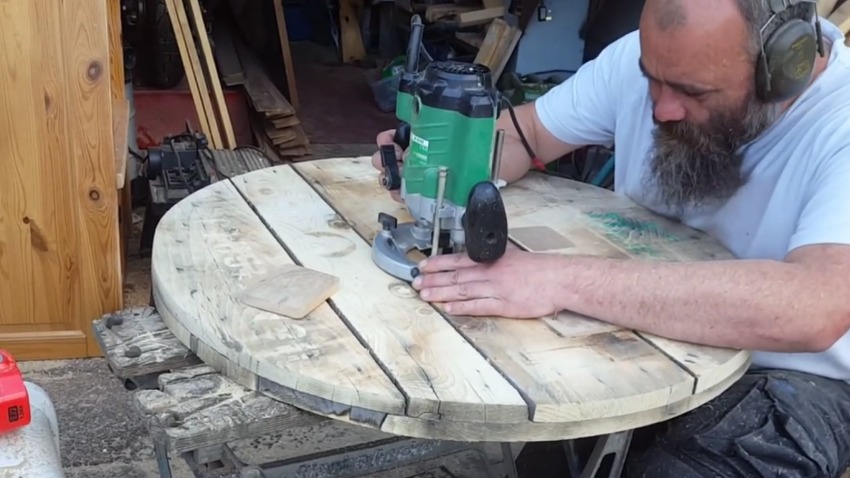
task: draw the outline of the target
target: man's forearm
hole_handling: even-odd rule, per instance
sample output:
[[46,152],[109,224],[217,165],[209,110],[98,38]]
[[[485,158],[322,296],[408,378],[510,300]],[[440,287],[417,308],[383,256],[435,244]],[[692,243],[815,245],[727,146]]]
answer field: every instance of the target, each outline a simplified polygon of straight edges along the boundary
[[[527,173],[531,166],[531,158],[525,148],[508,110],[503,110],[497,122],[496,128],[504,130],[505,134],[502,152],[502,159],[499,177],[509,183],[520,179]],[[533,126],[525,111],[521,110],[517,119],[533,150],[536,142],[533,133]]]
[[521,178],[532,168],[532,158],[525,146],[520,135],[521,130],[533,154],[543,162],[547,163],[569,153],[577,148],[577,146],[566,144],[558,140],[544,128],[537,117],[534,103],[527,103],[514,108],[516,122],[519,126],[519,130],[508,109],[502,111],[496,125],[497,129],[502,129],[505,133],[499,177],[509,183]]
[[842,333],[846,312],[840,294],[830,293],[829,286],[816,271],[797,264],[756,260],[672,263],[575,257],[564,257],[558,275],[563,286],[559,299],[559,308],[576,312],[627,328],[639,330],[674,339],[709,345],[755,350],[797,352],[811,352],[828,348]]

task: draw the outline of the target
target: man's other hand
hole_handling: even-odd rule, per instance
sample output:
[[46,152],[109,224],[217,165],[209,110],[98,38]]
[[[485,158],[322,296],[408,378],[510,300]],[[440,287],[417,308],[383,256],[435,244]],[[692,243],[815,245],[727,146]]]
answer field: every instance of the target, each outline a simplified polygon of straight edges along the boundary
[[505,317],[512,318],[538,318],[550,316],[557,312],[555,301],[557,284],[554,271],[560,261],[554,261],[551,255],[531,253],[511,246],[502,258],[490,264],[475,263],[465,253],[441,255],[427,258],[420,266],[421,275],[414,280],[413,287],[420,291],[420,297],[425,301],[443,304],[446,312],[456,315]]
[[[407,152],[403,151],[401,147],[393,142],[393,137],[395,133],[395,129],[391,129],[380,132],[376,139],[376,144],[378,149],[372,156],[372,166],[382,172],[383,170],[380,151],[380,146],[393,144],[395,147],[396,157],[398,160],[399,175],[402,171],[404,158]],[[398,202],[402,202],[399,189],[394,191],[390,191],[391,197]]]

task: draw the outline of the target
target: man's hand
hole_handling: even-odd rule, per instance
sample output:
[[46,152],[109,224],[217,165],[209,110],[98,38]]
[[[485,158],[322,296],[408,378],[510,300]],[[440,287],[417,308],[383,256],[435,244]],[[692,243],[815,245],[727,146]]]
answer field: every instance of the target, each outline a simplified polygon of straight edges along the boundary
[[[372,166],[381,171],[383,171],[380,150],[380,146],[393,144],[395,147],[397,161],[400,175],[403,167],[403,162],[408,151],[403,151],[401,147],[393,142],[393,137],[396,129],[391,129],[380,132],[376,138],[376,142],[378,149],[372,156]],[[394,191],[390,191],[391,197],[398,202],[402,202],[399,189]]]
[[531,253],[510,246],[502,258],[490,264],[480,264],[473,261],[464,253],[432,256],[419,265],[421,275],[414,280],[413,287],[420,291],[420,297],[429,302],[444,303],[445,312],[458,315],[507,317],[512,318],[539,318],[554,314],[558,310],[553,299],[557,285],[554,264],[558,263],[552,255]]

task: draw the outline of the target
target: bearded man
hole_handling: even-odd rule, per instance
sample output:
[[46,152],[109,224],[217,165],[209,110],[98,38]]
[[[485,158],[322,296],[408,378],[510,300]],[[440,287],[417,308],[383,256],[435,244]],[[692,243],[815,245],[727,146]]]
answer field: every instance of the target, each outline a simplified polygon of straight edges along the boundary
[[[574,75],[535,102],[515,108],[519,125],[535,155],[546,163],[585,145],[616,145],[615,189],[639,204],[706,232],[721,242],[737,257],[731,261],[666,263],[525,253],[514,249],[492,265],[475,264],[462,254],[427,258],[413,284],[424,300],[443,303],[450,314],[534,318],[566,309],[624,327],[684,341],[753,351],[753,368],[724,394],[700,408],[636,436],[628,460],[628,476],[664,478],[755,476],[838,477],[850,463],[850,231],[850,52],[840,31],[822,18],[816,27],[814,5],[802,3],[776,15],[768,0],[647,0],[638,30],[617,40]],[[775,61],[816,43],[766,41],[789,18],[803,19],[793,28],[808,27],[821,32],[819,56],[784,69],[784,75],[804,74],[802,87],[795,91],[759,72],[763,50]],[[498,126],[507,131],[500,174],[509,183],[522,177],[533,164],[508,114],[501,115]],[[379,134],[378,145],[392,143],[391,131]],[[381,169],[377,153],[372,162]]]

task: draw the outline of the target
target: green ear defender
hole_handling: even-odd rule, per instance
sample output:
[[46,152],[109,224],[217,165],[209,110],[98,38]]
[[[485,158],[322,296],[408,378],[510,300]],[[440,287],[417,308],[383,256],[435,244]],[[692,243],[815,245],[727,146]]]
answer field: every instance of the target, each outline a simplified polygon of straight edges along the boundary
[[816,56],[824,54],[823,41],[818,18],[816,0],[760,0],[769,2],[772,14],[761,30],[761,49],[756,67],[756,91],[759,99],[765,102],[782,102],[799,95],[809,83],[812,77]]

